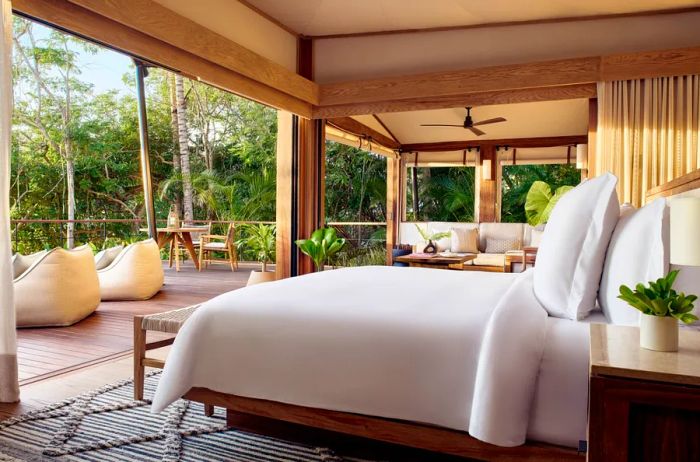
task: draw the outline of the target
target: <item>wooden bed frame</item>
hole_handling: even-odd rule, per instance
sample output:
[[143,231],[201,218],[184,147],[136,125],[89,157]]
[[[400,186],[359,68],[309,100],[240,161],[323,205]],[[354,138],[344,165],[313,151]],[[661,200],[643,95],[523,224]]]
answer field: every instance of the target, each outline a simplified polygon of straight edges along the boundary
[[479,460],[503,462],[520,461],[563,462],[583,462],[587,458],[573,449],[543,443],[529,442],[519,447],[503,447],[481,442],[464,432],[427,425],[342,412],[311,408],[258,399],[249,398],[212,391],[204,388],[191,388],[183,398],[209,405],[227,408],[227,423],[232,426],[235,415],[239,414],[257,416],[319,429],[448,454]]

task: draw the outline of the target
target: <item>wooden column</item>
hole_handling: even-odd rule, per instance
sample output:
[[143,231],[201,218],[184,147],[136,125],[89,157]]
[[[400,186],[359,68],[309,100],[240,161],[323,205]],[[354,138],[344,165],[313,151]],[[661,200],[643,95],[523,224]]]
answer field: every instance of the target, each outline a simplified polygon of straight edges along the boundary
[[312,261],[300,252],[295,244],[295,240],[308,238],[314,230],[322,226],[325,221],[324,209],[325,195],[325,121],[303,119],[288,113],[278,112],[276,224],[277,222],[277,267],[276,271],[278,279],[309,273],[313,271]]
[[[477,167],[476,172],[478,207],[475,203],[475,217],[477,222],[492,222],[497,221],[497,212],[496,208],[497,192],[496,188],[497,184],[496,178],[497,174],[496,170],[497,166],[495,145],[484,145],[480,147],[479,155],[480,161]],[[490,170],[490,179],[487,179],[485,174],[487,170]]]
[[595,173],[594,163],[596,162],[597,125],[598,121],[598,103],[597,98],[591,98],[589,101],[589,112],[588,135],[588,153],[587,168],[581,171],[582,179],[590,177],[591,172]]
[[394,245],[398,243],[398,230],[401,217],[400,207],[402,194],[400,184],[402,162],[398,156],[394,157],[387,157],[386,162],[387,162],[386,185],[387,191],[386,195],[387,199],[386,208],[386,232],[387,264],[392,265],[392,250]]

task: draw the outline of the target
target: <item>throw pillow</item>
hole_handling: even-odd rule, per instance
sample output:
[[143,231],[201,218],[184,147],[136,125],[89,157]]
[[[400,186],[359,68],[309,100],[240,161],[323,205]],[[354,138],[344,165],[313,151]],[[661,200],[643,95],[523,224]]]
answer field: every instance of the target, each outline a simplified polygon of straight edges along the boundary
[[487,238],[487,243],[485,253],[490,254],[502,254],[512,250],[518,250],[522,248],[522,241],[518,239],[505,239]]
[[451,243],[450,248],[452,252],[459,253],[478,253],[478,229],[476,228],[471,229],[463,228],[453,228],[450,229],[451,235]]
[[609,172],[596,178],[584,182],[564,195],[556,204],[551,214],[540,243],[534,277],[534,288],[537,298],[551,316],[579,320],[584,318],[594,309],[607,248],[620,213],[616,190],[617,178]]

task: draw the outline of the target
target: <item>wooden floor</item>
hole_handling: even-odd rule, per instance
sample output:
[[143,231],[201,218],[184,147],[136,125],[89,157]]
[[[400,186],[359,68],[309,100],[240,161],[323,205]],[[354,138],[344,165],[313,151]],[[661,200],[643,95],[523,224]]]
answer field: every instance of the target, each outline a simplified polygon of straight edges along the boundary
[[245,286],[251,266],[242,266],[237,272],[232,272],[226,265],[213,265],[205,271],[197,272],[191,264],[185,263],[179,272],[165,267],[165,285],[162,291],[153,298],[147,301],[103,302],[94,314],[71,327],[18,329],[18,355],[20,384],[24,385],[65,372],[119,357],[129,352],[133,346],[133,316],[137,314],[150,314],[179,308],[204,301],[222,293]]

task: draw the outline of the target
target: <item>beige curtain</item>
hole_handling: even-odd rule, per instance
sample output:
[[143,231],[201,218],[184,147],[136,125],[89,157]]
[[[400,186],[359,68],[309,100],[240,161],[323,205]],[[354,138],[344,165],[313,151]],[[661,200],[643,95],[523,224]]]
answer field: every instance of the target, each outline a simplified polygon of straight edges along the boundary
[[596,153],[593,162],[594,175],[609,171],[619,177],[618,192],[621,202],[629,202],[637,206],[644,205],[644,197],[647,190],[700,168],[700,145],[699,141],[700,123],[700,75],[624,81],[604,82],[598,84],[598,120]]
[[10,217],[9,197],[10,177],[10,154],[12,111],[12,95],[11,66],[12,28],[13,20],[10,0],[0,0],[0,29],[1,33],[0,54],[0,402],[16,402],[19,398],[19,392],[17,368],[17,354],[14,301],[13,296],[13,278],[11,266]]

